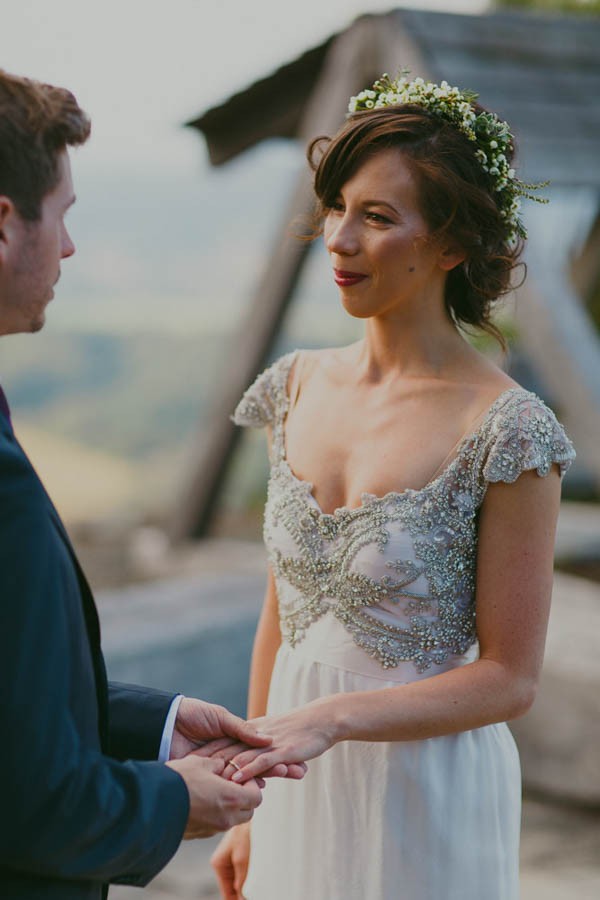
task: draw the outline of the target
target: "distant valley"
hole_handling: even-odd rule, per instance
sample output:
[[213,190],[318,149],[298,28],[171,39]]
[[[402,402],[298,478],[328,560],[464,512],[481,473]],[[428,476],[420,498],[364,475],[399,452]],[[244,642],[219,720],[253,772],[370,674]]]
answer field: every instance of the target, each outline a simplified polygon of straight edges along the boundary
[[[68,518],[115,514],[125,507],[140,516],[164,507],[183,476],[195,434],[224,374],[235,361],[231,356],[231,336],[247,315],[248,305],[269,255],[271,241],[280,226],[288,196],[302,161],[298,148],[280,143],[263,148],[220,170],[199,170],[197,181],[176,173],[169,177],[125,176],[110,172],[85,174],[76,181],[78,200],[67,221],[78,249],[74,257],[63,262],[62,275],[42,333],[0,339],[0,379],[10,398],[16,422],[41,468],[46,464],[51,489],[58,490]],[[356,332],[341,311],[323,250],[311,254],[277,352],[293,346],[352,340]],[[262,451],[255,451],[255,461],[236,466],[242,481],[261,480]]]

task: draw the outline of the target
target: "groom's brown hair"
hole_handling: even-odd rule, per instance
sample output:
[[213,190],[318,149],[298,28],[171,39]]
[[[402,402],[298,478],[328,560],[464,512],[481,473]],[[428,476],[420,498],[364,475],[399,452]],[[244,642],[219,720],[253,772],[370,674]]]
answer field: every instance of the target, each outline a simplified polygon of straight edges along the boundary
[[90,120],[69,90],[10,74],[0,69],[0,194],[11,199],[22,218],[31,221],[39,220],[43,198],[55,187],[59,180],[58,157],[66,146],[80,145],[86,141],[90,133]]

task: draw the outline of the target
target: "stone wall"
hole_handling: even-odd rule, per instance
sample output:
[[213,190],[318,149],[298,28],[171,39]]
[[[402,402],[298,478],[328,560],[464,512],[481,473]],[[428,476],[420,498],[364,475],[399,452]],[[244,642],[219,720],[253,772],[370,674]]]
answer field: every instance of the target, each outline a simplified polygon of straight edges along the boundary
[[[264,591],[265,577],[251,571],[243,574],[206,574],[149,583],[101,593],[98,597],[109,678],[184,692],[224,705],[241,715],[245,709],[248,671],[252,641]],[[525,786],[550,797],[600,807],[600,589],[598,584],[579,578],[556,573],[544,668],[536,702],[528,715],[510,724],[520,749]]]

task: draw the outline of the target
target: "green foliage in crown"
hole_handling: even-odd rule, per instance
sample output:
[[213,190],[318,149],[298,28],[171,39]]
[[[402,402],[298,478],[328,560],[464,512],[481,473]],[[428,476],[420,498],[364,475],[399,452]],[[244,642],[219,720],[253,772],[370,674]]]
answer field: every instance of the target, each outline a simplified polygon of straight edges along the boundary
[[475,156],[483,169],[490,177],[500,214],[506,223],[506,239],[513,244],[520,238],[527,238],[527,233],[519,214],[522,197],[541,203],[548,203],[547,199],[536,196],[530,192],[546,186],[547,182],[539,184],[528,184],[521,181],[507,161],[513,150],[513,138],[508,123],[499,119],[494,113],[483,111],[477,112],[473,105],[479,96],[471,91],[461,91],[456,87],[451,87],[445,80],[438,85],[418,77],[409,81],[408,70],[404,69],[394,81],[386,73],[373,84],[372,89],[364,90],[349,100],[348,115],[361,111],[368,111],[405,104],[415,104],[451,123],[476,145]]

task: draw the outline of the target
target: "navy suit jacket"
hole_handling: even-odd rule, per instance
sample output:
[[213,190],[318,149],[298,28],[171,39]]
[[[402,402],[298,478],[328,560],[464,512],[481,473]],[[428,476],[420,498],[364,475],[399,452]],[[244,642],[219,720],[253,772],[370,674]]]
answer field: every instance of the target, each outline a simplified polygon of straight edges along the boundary
[[99,624],[93,597],[61,521],[4,415],[0,417],[0,898],[95,900],[105,896],[107,882],[145,885],[170,859],[182,839],[189,808],[187,788],[178,774],[156,761],[164,722],[173,695],[126,685],[107,684],[100,644]]

